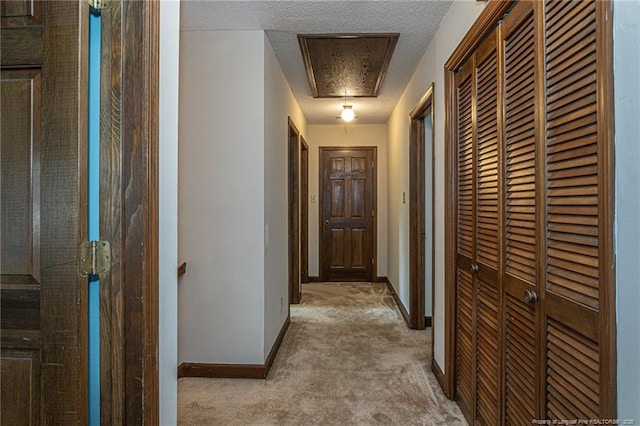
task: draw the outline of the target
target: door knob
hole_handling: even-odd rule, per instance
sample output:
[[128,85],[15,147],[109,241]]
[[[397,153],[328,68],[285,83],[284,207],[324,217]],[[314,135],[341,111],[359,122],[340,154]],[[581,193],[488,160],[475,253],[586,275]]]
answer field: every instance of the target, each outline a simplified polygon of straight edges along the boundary
[[538,298],[536,293],[533,291],[529,290],[525,290],[524,293],[524,301],[527,303],[531,304],[537,301]]
[[475,264],[471,266],[471,269],[472,273],[478,273],[479,269],[478,265],[475,265]]
[[329,220],[325,220],[325,224],[329,225],[327,224],[329,224]]

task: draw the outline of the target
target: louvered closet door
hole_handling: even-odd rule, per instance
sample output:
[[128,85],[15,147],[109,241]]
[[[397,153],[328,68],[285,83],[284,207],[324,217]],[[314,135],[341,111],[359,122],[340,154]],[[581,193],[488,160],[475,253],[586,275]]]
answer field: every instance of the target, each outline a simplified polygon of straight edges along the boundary
[[[536,37],[533,2],[521,1],[513,8],[503,23],[504,75],[505,104],[504,123],[504,234],[503,245],[505,254],[503,275],[504,297],[504,361],[505,423],[515,425],[531,424],[532,419],[539,418],[536,403],[539,387],[538,333],[537,320],[539,314],[535,295],[539,294],[539,278],[537,274],[537,214],[537,196],[536,167],[540,164],[536,157],[536,150],[538,137],[536,122],[536,96],[537,92],[535,63]],[[531,297],[525,300],[525,294]]]
[[498,200],[499,189],[498,182],[499,171],[498,154],[498,84],[497,31],[494,31],[478,49],[474,58],[475,68],[474,79],[476,86],[475,94],[476,131],[475,174],[476,175],[475,212],[476,237],[475,242],[476,285],[475,290],[475,356],[476,360],[475,373],[476,379],[475,420],[484,425],[496,425],[500,418],[499,404],[500,400],[498,311],[500,290],[498,276],[499,252],[498,225],[499,221]]
[[472,77],[473,61],[469,60],[465,66],[456,74],[457,148],[457,232],[456,265],[456,340],[455,344],[456,356],[456,398],[467,415],[473,412],[474,391],[473,386],[475,348],[474,341],[474,300],[475,288],[472,267],[475,237],[474,214],[475,183],[474,172],[474,151],[473,81]]
[[604,223],[600,209],[605,199],[602,170],[606,128],[598,119],[606,108],[598,102],[608,94],[598,92],[598,67],[605,67],[597,61],[604,56],[597,45],[597,28],[604,28],[604,3],[592,1],[568,2],[548,1],[544,3],[545,14],[546,84],[547,88],[545,157],[546,163],[546,283],[544,296],[546,351],[545,387],[546,417],[553,419],[584,419],[614,417],[603,398],[612,391],[610,384],[603,382],[602,370],[607,368],[608,361],[602,359],[602,341],[600,330],[603,290],[606,286],[604,256],[607,245],[603,232]]

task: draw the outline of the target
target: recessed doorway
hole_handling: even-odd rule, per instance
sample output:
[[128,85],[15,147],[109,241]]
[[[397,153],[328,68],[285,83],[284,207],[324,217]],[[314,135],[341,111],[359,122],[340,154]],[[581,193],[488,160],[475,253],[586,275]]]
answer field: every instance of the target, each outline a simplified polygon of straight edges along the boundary
[[433,161],[434,145],[434,130],[433,83],[422,98],[410,113],[411,122],[410,129],[410,282],[410,327],[416,329],[423,329],[432,325],[434,271],[433,267],[434,243],[433,233],[435,229],[434,224],[434,165]]

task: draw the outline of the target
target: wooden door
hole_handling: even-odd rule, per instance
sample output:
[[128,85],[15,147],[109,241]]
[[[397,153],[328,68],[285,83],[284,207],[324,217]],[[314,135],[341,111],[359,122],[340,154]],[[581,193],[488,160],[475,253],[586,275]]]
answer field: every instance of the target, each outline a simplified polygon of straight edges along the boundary
[[289,283],[289,304],[300,304],[301,297],[300,280],[301,276],[300,269],[300,140],[299,131],[293,122],[289,117],[288,126],[288,199],[289,203],[288,218],[288,239]]
[[504,291],[502,308],[504,313],[504,364],[505,420],[507,424],[523,424],[539,417],[537,403],[540,390],[539,333],[540,314],[536,297],[539,292],[540,280],[538,259],[540,204],[537,172],[541,162],[536,153],[539,142],[538,123],[536,113],[538,89],[536,59],[536,29],[533,2],[523,0],[515,6],[504,21],[502,31],[504,86],[504,194],[503,205],[505,221],[503,227],[504,264],[503,275]]
[[6,425],[87,424],[87,280],[79,276],[78,247],[87,238],[86,196],[86,99],[87,81],[86,68],[88,7],[85,2],[62,1],[58,2],[4,1],[0,3],[2,48],[1,63],[1,100],[2,104],[1,133],[1,274],[1,424]]
[[500,419],[500,340],[499,335],[501,290],[499,276],[500,255],[499,248],[499,225],[501,217],[499,211],[499,174],[500,132],[498,122],[498,70],[497,31],[494,31],[478,49],[474,56],[474,78],[476,86],[474,101],[474,108],[476,115],[474,171],[476,182],[474,221],[476,229],[474,244],[475,298],[475,366],[474,370],[476,395],[475,400],[474,419],[485,425],[498,424]]
[[544,263],[540,291],[542,307],[541,330],[544,356],[541,368],[542,416],[551,419],[585,419],[616,418],[615,351],[615,324],[613,220],[613,123],[611,119],[612,107],[611,6],[610,2],[594,1],[573,2],[547,1],[536,6],[544,13],[544,46],[546,61],[543,80],[546,86],[545,130],[541,156],[545,164],[546,180],[542,199],[546,210],[540,227],[543,231],[541,259]]
[[457,297],[456,340],[456,394],[466,415],[481,424],[498,424],[500,417],[500,336],[499,332],[501,292],[499,274],[500,257],[499,244],[499,177],[500,129],[498,123],[498,111],[499,103],[497,30],[490,34],[456,76],[458,111],[457,201],[458,219],[457,271],[456,292]]
[[544,2],[518,1],[509,12],[496,2],[486,8],[496,17],[507,16],[495,29],[474,38],[485,40],[446,66],[454,120],[449,128],[457,143],[450,149],[448,170],[455,169],[454,223],[448,222],[448,232],[454,231],[455,262],[449,254],[448,266],[454,275],[455,297],[453,353],[455,395],[470,424],[529,424],[535,419],[571,421],[616,418],[615,373],[615,323],[613,229],[613,130],[611,124],[612,29],[610,1],[565,2],[548,0]]
[[[430,289],[433,297],[433,274],[426,275],[427,255],[430,249],[433,257],[433,230],[433,214],[430,225],[426,223],[427,212],[426,207],[431,207],[430,214],[434,209],[433,194],[433,161],[434,119],[433,96],[434,84],[432,83],[428,90],[411,112],[409,161],[410,165],[409,214],[410,218],[409,267],[410,322],[409,326],[413,329],[423,329],[431,326],[431,316],[426,317],[426,289]],[[433,258],[428,260],[433,273]],[[430,191],[431,198],[427,204],[427,195]],[[432,172],[429,177],[426,172],[429,168]],[[426,184],[431,179],[431,188]],[[429,119],[429,124],[424,123]],[[429,152],[428,146],[432,148]],[[426,160],[430,157],[431,161]]]
[[321,192],[321,272],[323,281],[373,281],[375,266],[374,254],[375,248],[375,163],[376,155],[375,148],[320,148]]
[[469,60],[455,76],[457,113],[457,145],[456,149],[457,169],[457,219],[456,270],[455,274],[456,286],[456,331],[455,347],[456,359],[455,363],[456,371],[455,395],[468,418],[472,412],[475,398],[474,392],[474,331],[475,327],[474,314],[474,299],[475,287],[473,267],[475,233],[474,208],[475,193],[473,107],[473,60]]
[[300,166],[300,279],[301,283],[307,283],[309,280],[308,267],[309,263],[308,258],[308,250],[309,240],[308,236],[309,208],[309,177],[309,146],[301,135],[300,140],[301,155]]

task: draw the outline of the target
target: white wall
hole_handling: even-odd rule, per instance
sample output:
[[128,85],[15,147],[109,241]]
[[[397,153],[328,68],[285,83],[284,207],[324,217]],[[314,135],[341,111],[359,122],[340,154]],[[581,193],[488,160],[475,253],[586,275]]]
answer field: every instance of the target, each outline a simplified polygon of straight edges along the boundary
[[434,333],[434,356],[439,366],[444,369],[444,190],[444,116],[444,64],[485,6],[485,2],[465,1],[454,1],[418,66],[399,102],[388,121],[389,207],[388,225],[389,229],[389,271],[388,275],[403,303],[409,310],[409,203],[402,203],[402,193],[409,193],[409,113],[428,89],[429,85],[434,81],[435,137],[435,233],[435,309],[433,313]]
[[640,145],[638,138],[640,134],[640,37],[640,2],[615,0],[614,5],[614,47],[616,172],[616,250],[617,262],[616,275],[617,281],[618,405],[618,418],[623,419],[635,419],[636,423],[640,421],[640,370],[637,365],[640,358],[640,317],[638,309],[638,300],[640,300],[640,286],[638,282],[640,258]]
[[179,362],[261,364],[264,360],[264,197],[265,158],[264,149],[264,33],[260,31],[198,31],[181,33],[180,47],[179,164],[179,259],[187,262],[187,273],[182,277],[179,288]]
[[384,124],[373,125],[369,124],[349,124],[345,129],[345,125],[337,124],[335,125],[309,125],[306,140],[309,146],[309,276],[315,276],[319,275],[319,170],[319,147],[351,147],[364,146],[377,147],[377,241],[377,276],[383,277],[387,275],[387,130]]
[[177,222],[178,208],[177,202],[178,159],[178,98],[180,1],[164,0],[160,4],[160,24],[159,119],[159,344],[158,352],[159,360],[159,416],[160,424],[173,425],[177,423],[177,288],[176,270],[178,259]]
[[265,265],[265,278],[264,299],[265,307],[264,330],[265,336],[264,355],[266,359],[276,339],[289,312],[288,289],[288,124],[289,116],[303,136],[306,132],[306,121],[298,105],[278,63],[268,38],[264,37],[264,79],[265,85],[264,108],[264,183],[265,203],[264,207],[265,239],[264,259]]

